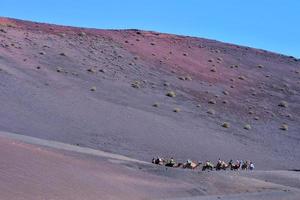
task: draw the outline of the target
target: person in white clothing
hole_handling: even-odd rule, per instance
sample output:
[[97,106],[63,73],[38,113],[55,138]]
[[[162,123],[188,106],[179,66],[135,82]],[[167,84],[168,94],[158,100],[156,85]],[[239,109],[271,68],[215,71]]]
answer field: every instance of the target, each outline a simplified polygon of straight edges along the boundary
[[250,162],[249,168],[250,170],[254,170],[255,167],[253,162]]

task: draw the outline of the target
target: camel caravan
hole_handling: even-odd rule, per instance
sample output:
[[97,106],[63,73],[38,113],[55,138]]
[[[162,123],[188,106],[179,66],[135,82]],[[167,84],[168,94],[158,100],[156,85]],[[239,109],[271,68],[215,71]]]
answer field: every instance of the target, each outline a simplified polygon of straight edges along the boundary
[[216,165],[215,165],[210,161],[209,160],[203,163],[201,162],[197,162],[190,160],[188,160],[184,163],[179,162],[177,163],[172,157],[169,159],[165,159],[158,157],[152,159],[152,163],[158,165],[175,168],[191,169],[193,170],[201,166],[202,166],[202,171],[210,170],[210,171],[214,170],[214,169],[218,171],[221,170],[228,170],[226,169],[235,170],[254,170],[254,163],[248,160],[245,161],[241,160],[237,160],[235,164],[231,159],[227,164],[224,160],[219,159]]

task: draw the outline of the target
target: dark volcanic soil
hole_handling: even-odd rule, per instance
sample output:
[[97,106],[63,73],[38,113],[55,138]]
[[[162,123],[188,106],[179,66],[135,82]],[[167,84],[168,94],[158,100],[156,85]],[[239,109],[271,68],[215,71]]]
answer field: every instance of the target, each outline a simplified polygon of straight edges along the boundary
[[[190,159],[201,160],[209,159],[215,160],[220,157],[226,160],[233,159],[249,159],[254,161],[258,169],[300,169],[300,63],[298,59],[261,50],[238,46],[205,39],[134,30],[102,30],[67,27],[16,20],[4,18],[0,18],[0,130],[94,148],[129,156],[148,161],[155,155],[174,156],[180,160]],[[221,127],[227,121],[229,128]]]

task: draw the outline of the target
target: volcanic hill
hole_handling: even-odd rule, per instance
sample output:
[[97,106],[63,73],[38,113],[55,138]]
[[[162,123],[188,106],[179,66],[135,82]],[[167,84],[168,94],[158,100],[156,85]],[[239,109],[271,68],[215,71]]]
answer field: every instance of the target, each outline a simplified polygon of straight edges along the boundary
[[103,30],[62,26],[31,22],[7,18],[0,18],[0,100],[1,104],[0,115],[0,130],[60,142],[120,154],[147,161],[157,155],[168,157],[173,156],[179,160],[193,159],[197,160],[236,159],[249,159],[254,161],[258,169],[300,169],[300,60],[294,57],[277,54],[263,50],[240,46],[199,38],[136,30]]

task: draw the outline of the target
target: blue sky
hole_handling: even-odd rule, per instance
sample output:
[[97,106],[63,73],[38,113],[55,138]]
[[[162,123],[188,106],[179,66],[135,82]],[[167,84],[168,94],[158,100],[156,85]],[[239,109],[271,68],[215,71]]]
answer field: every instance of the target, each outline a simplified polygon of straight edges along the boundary
[[0,0],[0,15],[3,16],[24,19],[35,21],[67,25],[108,29],[122,29],[133,28],[178,34],[195,36],[214,39],[227,42],[260,48],[294,56],[300,58],[300,0],[143,0],[52,0]]

